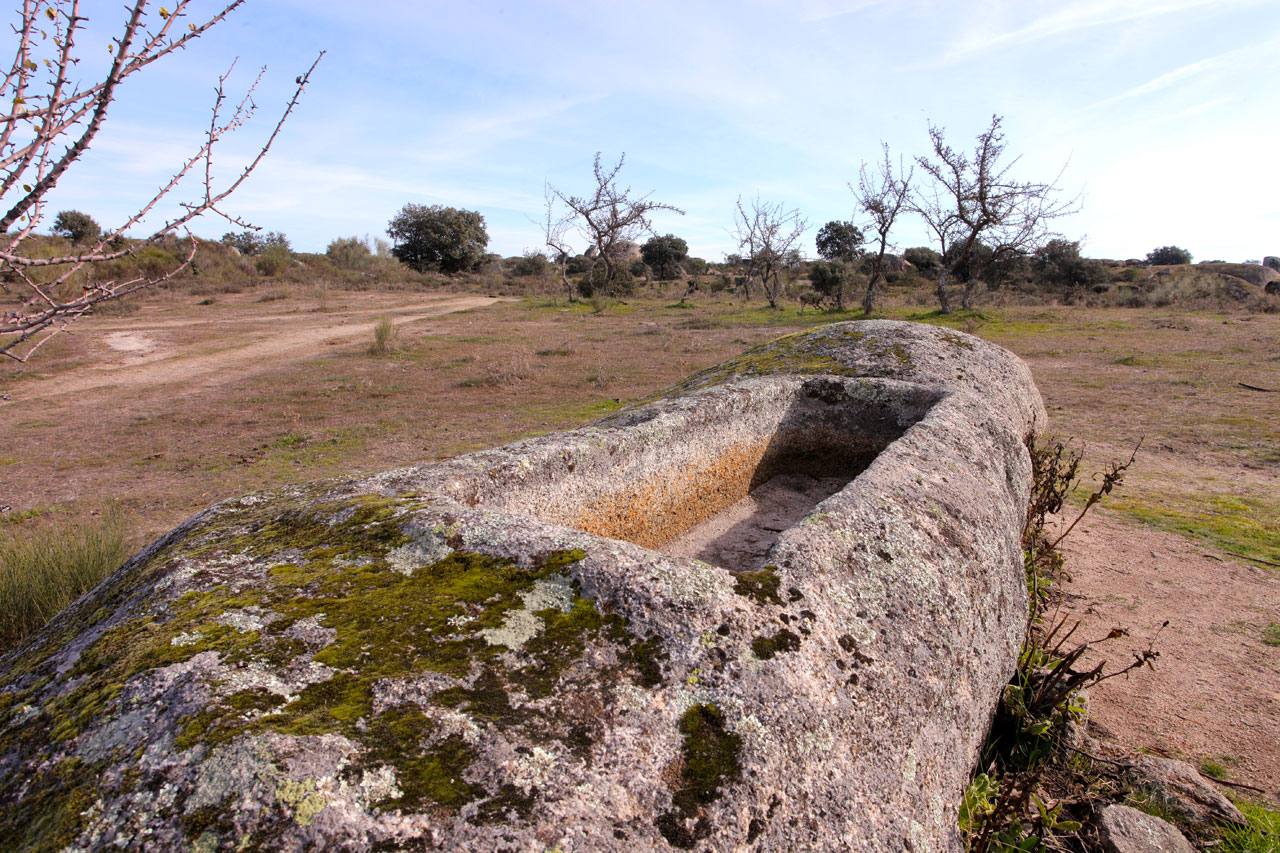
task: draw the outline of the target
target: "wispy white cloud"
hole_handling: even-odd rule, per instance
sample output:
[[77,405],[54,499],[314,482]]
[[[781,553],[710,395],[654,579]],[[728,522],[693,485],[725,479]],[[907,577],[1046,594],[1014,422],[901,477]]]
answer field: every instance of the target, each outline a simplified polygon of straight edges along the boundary
[[[1141,20],[1177,14],[1210,7],[1217,10],[1234,5],[1255,5],[1259,0],[1127,0],[1119,3],[1112,0],[1069,0],[1048,5],[1048,10],[1024,23],[1004,29],[993,29],[987,26],[977,26],[960,38],[939,60],[939,64],[948,64],[969,59],[977,55],[1069,36],[1086,30],[1134,23]],[[980,18],[996,20],[1009,16],[999,13],[1009,11],[1000,3],[993,3]],[[1026,3],[1021,0],[1015,5],[1018,10],[1031,7],[1047,8],[1044,3]]]
[[1165,72],[1147,81],[1094,104],[1095,108],[1107,107],[1120,102],[1149,96],[1191,80],[1207,75],[1243,71],[1255,76],[1261,64],[1276,50],[1280,50],[1280,38],[1273,38],[1261,43],[1244,46],[1210,57],[1191,62]]

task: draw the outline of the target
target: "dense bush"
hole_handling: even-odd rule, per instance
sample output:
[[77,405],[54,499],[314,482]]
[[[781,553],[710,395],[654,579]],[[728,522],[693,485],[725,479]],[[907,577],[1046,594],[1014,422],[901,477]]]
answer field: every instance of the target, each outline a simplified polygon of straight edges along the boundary
[[820,261],[812,263],[809,268],[809,279],[815,291],[833,301],[837,307],[843,307],[844,293],[851,279],[851,270],[845,262],[837,261]]
[[75,210],[66,210],[58,213],[52,227],[52,233],[56,236],[64,237],[76,243],[86,243],[97,239],[101,233],[101,226],[88,214]]
[[828,261],[851,261],[863,254],[862,245],[865,240],[863,232],[851,222],[839,221],[830,221],[821,227],[816,236],[816,248],[819,256]]
[[1078,291],[1090,285],[1105,281],[1108,277],[1106,266],[1097,261],[1087,259],[1081,256],[1079,242],[1056,239],[1048,242],[1036,252],[1031,261],[1032,271],[1044,282],[1059,291]]
[[903,259],[911,264],[920,272],[926,274],[931,273],[936,270],[941,261],[939,253],[927,247],[914,247],[906,249],[903,253]]
[[338,267],[344,269],[361,269],[369,266],[372,257],[372,253],[366,241],[354,236],[353,237],[339,238],[331,241],[326,250],[327,257]]
[[166,274],[181,263],[178,257],[170,251],[155,245],[148,245],[137,251],[133,257],[138,269],[149,278],[156,278]]
[[1171,245],[1157,248],[1146,255],[1147,262],[1152,265],[1173,265],[1190,264],[1193,260],[1190,252],[1179,247]]
[[550,263],[546,256],[537,252],[529,251],[514,261],[511,268],[513,274],[518,277],[535,277],[544,275],[548,270]]
[[1280,271],[1280,257],[1272,256],[1263,257],[1262,265],[1273,270]]
[[655,278],[661,281],[675,280],[684,274],[683,264],[688,260],[688,246],[686,241],[671,234],[663,236],[654,236],[641,246],[641,256],[645,265],[651,270]]
[[406,204],[390,221],[387,232],[394,242],[392,254],[406,265],[419,272],[434,271],[453,273],[477,269],[484,261],[488,238],[483,216],[478,212],[437,205]]
[[254,262],[256,268],[261,275],[268,277],[278,276],[286,270],[292,260],[292,255],[288,249],[276,244],[266,249],[256,256]]
[[251,230],[247,230],[239,233],[228,232],[222,236],[221,241],[224,245],[230,246],[246,256],[256,256],[273,249],[283,250],[286,254],[291,251],[291,246],[287,236],[280,232],[262,232]]

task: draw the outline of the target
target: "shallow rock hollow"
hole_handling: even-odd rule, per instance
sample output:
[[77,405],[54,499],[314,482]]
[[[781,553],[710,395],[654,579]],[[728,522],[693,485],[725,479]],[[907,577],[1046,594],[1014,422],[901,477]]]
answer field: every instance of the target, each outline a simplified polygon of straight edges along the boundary
[[[956,809],[999,695],[1013,668],[1027,618],[1020,537],[1031,478],[1025,440],[1044,425],[1044,409],[1026,366],[1006,350],[962,333],[904,322],[839,323],[780,339],[697,375],[656,400],[584,427],[434,464],[235,499],[214,506],[154,543],[0,664],[0,837],[37,848],[284,849],[632,850],[637,849],[957,849]],[[714,522],[800,478],[822,483],[807,514]],[[708,551],[724,566],[661,551],[696,529],[739,538]]]

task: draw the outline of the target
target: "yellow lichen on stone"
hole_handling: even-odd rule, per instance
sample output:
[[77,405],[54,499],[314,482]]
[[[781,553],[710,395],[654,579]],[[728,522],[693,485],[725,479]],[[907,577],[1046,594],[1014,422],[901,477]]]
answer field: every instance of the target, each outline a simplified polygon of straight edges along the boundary
[[277,786],[276,795],[278,800],[292,809],[295,822],[306,828],[327,805],[326,799],[316,790],[315,781],[308,779],[299,781],[286,778]]

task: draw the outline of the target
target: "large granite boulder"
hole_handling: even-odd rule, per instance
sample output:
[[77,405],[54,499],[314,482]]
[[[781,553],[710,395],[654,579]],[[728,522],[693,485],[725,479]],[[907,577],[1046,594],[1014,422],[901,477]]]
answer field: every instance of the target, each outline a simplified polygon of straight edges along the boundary
[[[590,850],[635,849],[957,849],[956,807],[1024,634],[1026,603],[1020,540],[1031,474],[1025,439],[1044,424],[1044,410],[1027,368],[1009,352],[963,333],[898,322],[841,323],[781,339],[696,376],[661,398],[585,427],[435,464],[230,500],[210,508],[149,547],[0,664],[0,838],[29,848]],[[759,494],[776,483],[813,503],[779,522]]]

